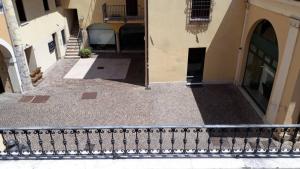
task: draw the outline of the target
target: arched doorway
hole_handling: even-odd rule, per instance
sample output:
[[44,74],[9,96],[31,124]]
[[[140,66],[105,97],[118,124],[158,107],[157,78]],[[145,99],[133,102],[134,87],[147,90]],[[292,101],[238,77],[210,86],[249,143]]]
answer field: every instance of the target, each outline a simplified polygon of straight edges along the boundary
[[21,83],[20,73],[19,72],[14,54],[12,46],[4,40],[0,39],[0,80],[2,84],[3,88],[2,90],[5,89],[5,92],[22,92]]
[[1,94],[8,91],[10,92],[12,90],[8,90],[11,89],[10,79],[9,78],[8,71],[6,63],[4,54],[3,53],[2,51],[1,53],[1,45],[0,48],[0,94]]
[[276,72],[278,63],[278,43],[275,31],[271,23],[267,20],[263,20],[258,23],[251,37],[247,59],[246,68],[243,83],[244,88],[264,113],[266,113],[274,82]]
[[144,50],[145,46],[145,42],[144,38],[145,34],[145,30],[144,25],[140,24],[125,24],[125,25],[121,27],[119,32],[120,36],[120,45],[122,50]]

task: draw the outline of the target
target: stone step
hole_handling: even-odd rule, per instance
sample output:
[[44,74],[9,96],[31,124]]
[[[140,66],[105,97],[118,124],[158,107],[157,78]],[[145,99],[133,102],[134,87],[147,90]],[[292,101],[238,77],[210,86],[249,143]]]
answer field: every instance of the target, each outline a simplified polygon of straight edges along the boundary
[[79,50],[73,49],[75,50],[66,50],[66,53],[79,53],[80,50],[78,49]]
[[69,46],[69,48],[68,46],[66,50],[80,50],[80,47],[78,46]]
[[68,44],[76,44],[74,43],[79,44],[79,42],[77,41],[69,41]]
[[76,55],[77,56],[73,55],[75,56],[67,56],[67,55],[63,58],[68,59],[80,59],[80,56]]
[[74,56],[75,54],[75,56],[80,54],[78,53],[80,52],[66,52],[66,55],[69,56]]

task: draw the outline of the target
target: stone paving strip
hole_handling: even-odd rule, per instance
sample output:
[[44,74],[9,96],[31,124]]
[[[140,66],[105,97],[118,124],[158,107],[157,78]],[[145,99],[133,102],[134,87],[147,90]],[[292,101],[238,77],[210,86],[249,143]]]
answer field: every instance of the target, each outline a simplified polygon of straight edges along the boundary
[[265,168],[270,169],[300,169],[300,159],[258,159],[252,158],[254,159],[144,159],[122,160],[60,160],[52,161],[54,160],[46,161],[48,160],[40,161],[0,161],[0,168],[7,169],[58,169],[62,168],[67,169],[94,169],[98,168],[105,169],[221,169],[252,169],[250,168],[261,169]]

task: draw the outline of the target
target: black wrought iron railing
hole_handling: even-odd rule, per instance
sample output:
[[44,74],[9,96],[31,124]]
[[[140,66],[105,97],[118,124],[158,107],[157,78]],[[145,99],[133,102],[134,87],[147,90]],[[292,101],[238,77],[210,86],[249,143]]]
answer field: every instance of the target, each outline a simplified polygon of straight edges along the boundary
[[4,160],[15,159],[13,160],[38,159],[93,159],[136,158],[174,158],[223,157],[300,157],[300,125],[283,126],[279,125],[251,125],[229,126],[219,126],[203,126],[187,127],[181,126],[151,127],[94,127],[72,128],[37,128],[15,129],[0,129],[0,132],[3,143],[0,147],[4,148],[0,153],[0,159]]
[[106,21],[126,21],[134,19],[138,19],[143,20],[144,18],[144,8],[140,6],[137,6],[136,13],[135,15],[129,15],[127,10],[126,9],[126,5],[109,5],[105,3],[102,7],[103,16],[103,20]]

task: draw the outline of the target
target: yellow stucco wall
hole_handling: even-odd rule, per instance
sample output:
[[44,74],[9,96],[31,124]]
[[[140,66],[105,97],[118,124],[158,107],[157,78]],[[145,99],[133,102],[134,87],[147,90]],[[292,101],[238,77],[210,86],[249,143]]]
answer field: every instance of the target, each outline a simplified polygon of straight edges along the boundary
[[10,38],[9,35],[7,28],[7,26],[4,14],[3,13],[1,14],[0,12],[0,38],[6,41],[7,43],[11,44]]
[[[3,54],[0,49],[0,76],[6,92],[11,92],[12,90],[11,84],[10,81],[8,74],[7,67],[5,62],[5,58],[4,54]],[[3,13],[0,13],[0,39],[1,39],[5,41],[9,44],[11,44],[11,42],[9,34],[7,28],[5,17]],[[1,47],[4,48],[4,46]]]
[[[77,9],[79,19],[83,19],[81,25],[81,27],[85,29],[86,28],[90,25],[94,23],[103,23],[103,17],[102,8],[103,4],[112,5],[125,5],[127,1],[123,0],[63,0],[61,5],[65,8],[73,9]],[[144,0],[138,0],[139,11],[139,15],[143,15],[143,10],[140,10],[144,8]]]
[[208,49],[207,50],[204,67],[204,82],[229,83],[233,83],[239,45],[242,32],[245,9],[244,1],[232,0],[213,1],[212,21],[207,26],[206,24],[190,25],[187,20],[187,1],[181,0],[176,1],[172,0],[153,1],[149,0],[149,19],[149,69],[150,83],[157,82],[182,81],[186,81],[188,57],[188,48],[205,47]]

